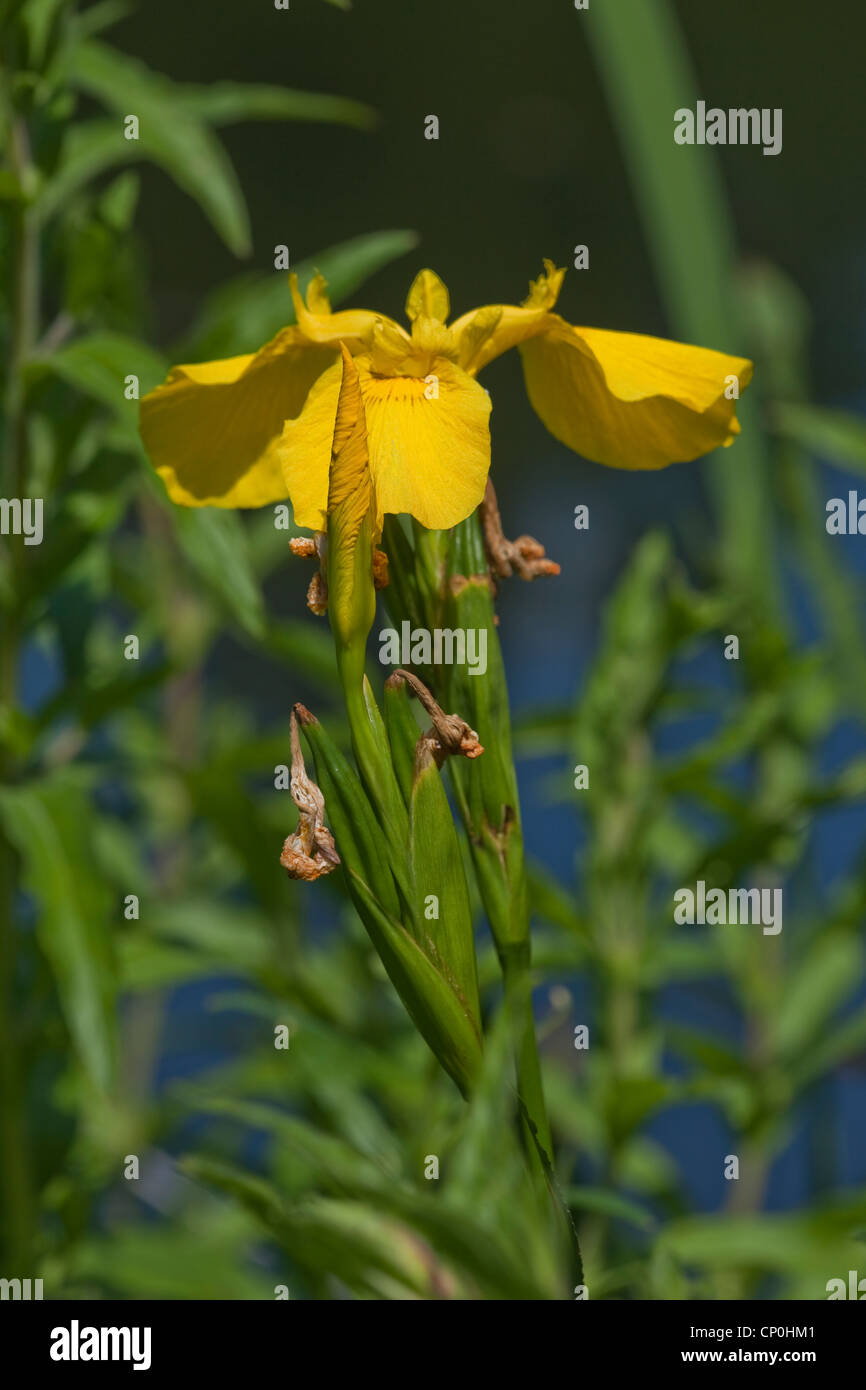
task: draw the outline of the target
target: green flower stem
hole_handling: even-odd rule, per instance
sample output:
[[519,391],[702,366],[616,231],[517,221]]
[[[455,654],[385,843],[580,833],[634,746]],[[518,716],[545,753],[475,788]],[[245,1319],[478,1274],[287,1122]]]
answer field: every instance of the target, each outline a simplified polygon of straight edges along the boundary
[[[0,840],[0,1175],[0,1200],[5,1258],[12,1277],[26,1277],[31,1274],[36,1223],[30,1148],[22,1096],[22,1072],[16,1032],[16,943],[15,910],[19,862],[15,850],[3,836]],[[25,195],[12,212],[12,249],[10,259],[10,341],[5,400],[3,491],[6,497],[21,497],[26,488],[27,454],[24,369],[39,334],[39,240],[36,219]],[[11,546],[7,549],[9,611],[4,615],[2,649],[0,653],[0,739],[7,735],[2,722],[13,719],[17,692],[17,653],[20,635],[16,613],[16,550]],[[22,192],[26,195],[34,178],[26,123],[7,109],[10,132],[8,159]],[[0,784],[15,777],[15,760],[8,748],[0,744]]]
[[423,626],[427,621],[424,599],[419,589],[415,568],[415,551],[411,540],[404,530],[399,516],[387,515],[384,520],[382,543],[389,558],[389,581],[383,596],[386,607],[393,618],[397,621],[407,618],[413,627]]

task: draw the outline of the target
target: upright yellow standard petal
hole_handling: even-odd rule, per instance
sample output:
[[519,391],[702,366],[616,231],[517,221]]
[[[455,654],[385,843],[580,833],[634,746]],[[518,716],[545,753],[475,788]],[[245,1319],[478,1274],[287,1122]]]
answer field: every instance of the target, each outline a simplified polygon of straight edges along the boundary
[[[367,357],[355,358],[365,410],[377,529],[381,527],[384,513],[409,513],[429,529],[450,528],[469,515],[482,500],[490,462],[489,416],[491,405],[487,392],[455,364],[439,358],[425,378],[372,373]],[[286,488],[292,500],[297,525],[323,530],[328,503],[328,473],[342,368],[330,368],[314,386],[299,417],[285,423],[280,451]]]
[[423,269],[416,276],[410,288],[405,307],[406,316],[412,322],[421,317],[429,318],[444,324],[447,320],[450,312],[450,299],[448,290],[444,283],[436,273],[428,269]]
[[332,313],[325,289],[327,283],[317,271],[307,289],[307,302],[301,297],[296,274],[292,271],[289,275],[289,286],[299,328],[307,342],[339,349],[341,344],[346,346],[351,353],[357,353],[367,343],[377,325],[386,324],[408,343],[409,339],[404,330],[385,316],[366,310],[346,310]]
[[256,354],[173,368],[164,384],[141,399],[140,430],[146,450],[175,502],[186,506],[257,507],[285,497],[285,487],[276,449],[285,419],[298,415],[314,382],[334,362],[334,350],[310,346],[296,328],[285,329]]
[[554,437],[590,460],[625,469],[658,469],[674,462],[690,460],[731,443],[740,428],[735,415],[737,394],[751,381],[752,362],[711,350],[641,335],[572,327],[555,314],[549,314],[545,331],[520,345],[526,385],[532,405]]

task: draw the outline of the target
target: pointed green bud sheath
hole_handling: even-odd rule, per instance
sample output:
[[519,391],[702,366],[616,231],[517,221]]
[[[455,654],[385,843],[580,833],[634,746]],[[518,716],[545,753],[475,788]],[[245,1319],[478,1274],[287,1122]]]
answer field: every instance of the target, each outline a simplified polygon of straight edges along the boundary
[[329,479],[327,551],[328,609],[356,759],[369,797],[386,837],[389,857],[408,903],[409,883],[406,865],[408,846],[408,821],[405,804],[395,778],[384,724],[365,675],[366,641],[375,616],[375,592],[373,576],[373,498],[363,400],[357,370],[348,350],[342,344],[343,374],[335,421]]
[[361,880],[355,880],[350,870],[349,878],[355,902],[366,928],[392,982],[415,1025],[429,1047],[466,1098],[472,1093],[481,1068],[482,1048],[479,1029],[467,1010],[465,1003],[436,962],[430,958],[404,927],[385,913]]
[[[428,1045],[464,1095],[469,1095],[481,1063],[481,1034],[477,982],[463,959],[456,970],[446,968],[433,936],[421,941],[399,919],[409,918],[392,874],[394,858],[357,774],[318,721],[300,704],[294,709],[315,761],[317,780],[323,794],[352,900],[399,996]],[[454,889],[453,866],[449,866],[446,901],[460,905],[460,893]],[[448,907],[449,919],[457,924],[457,910]],[[418,831],[426,822],[423,809]],[[448,828],[456,835],[449,813]],[[429,922],[428,927],[438,928],[439,923]]]
[[432,740],[422,734],[417,744],[410,810],[411,868],[426,952],[449,982],[480,1033],[481,1016],[471,907],[457,832],[434,753]]
[[390,866],[392,856],[357,774],[318,721],[301,705],[295,711],[315,760],[317,780],[324,795],[333,832],[346,873],[351,897],[371,940],[404,1006],[428,1045],[464,1095],[469,1095],[480,1067],[481,1047],[476,985],[474,1009],[428,944],[418,941],[400,921],[401,904]]

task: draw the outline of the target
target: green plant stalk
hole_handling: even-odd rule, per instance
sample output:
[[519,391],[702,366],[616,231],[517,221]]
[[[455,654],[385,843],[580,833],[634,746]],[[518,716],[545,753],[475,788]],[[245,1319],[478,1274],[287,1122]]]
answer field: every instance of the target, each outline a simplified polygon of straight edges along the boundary
[[553,1165],[553,1146],[544,1094],[533,1009],[529,952],[528,947],[525,953],[511,952],[500,959],[504,982],[506,1007],[510,1024],[519,1099],[521,1103],[521,1122],[530,1169],[539,1191],[546,1194],[548,1186],[548,1174]]
[[415,557],[413,544],[403,530],[400,518],[395,515],[387,515],[384,520],[382,542],[389,559],[389,583],[384,592],[385,603],[389,611],[398,621],[403,618],[408,619],[413,627],[422,626],[426,620],[424,609],[424,599],[419,590],[415,568]]
[[432,628],[440,627],[443,614],[445,595],[445,579],[449,542],[448,532],[429,530],[413,519],[412,525],[418,588],[424,597],[428,624]]
[[[15,910],[19,859],[13,847],[4,837],[0,838],[0,1161],[6,1257],[12,1277],[25,1277],[31,1271],[36,1222],[28,1136],[21,1095],[21,1070],[15,1025],[15,967],[16,947]],[[5,399],[4,463],[4,496],[21,498],[26,486],[27,452],[24,369],[39,337],[39,237],[32,208],[23,200],[14,207],[10,286],[11,321],[8,371]],[[5,632],[0,653],[0,711],[13,718],[17,692],[17,650],[20,637],[19,622],[15,612],[16,579],[15,550],[9,547],[11,609],[4,617]],[[22,190],[28,190],[33,174],[27,128],[22,119],[10,114],[9,162]],[[15,777],[14,756],[0,745],[0,783]],[[3,74],[4,87],[9,74]]]
[[[526,1151],[531,1171],[539,1189],[546,1189],[553,1156],[551,1135],[544,1096],[532,1005],[529,903],[516,774],[513,761],[508,696],[483,543],[476,514],[454,528],[447,552],[442,534],[416,530],[416,577],[425,602],[425,623],[433,629],[444,619],[449,627],[486,630],[488,670],[484,676],[472,677],[460,666],[441,667],[436,673],[442,701],[477,731],[486,752],[468,765],[461,759],[450,759],[449,769],[459,811],[467,833],[476,880],[491,928],[504,981]],[[391,555],[392,565],[400,571],[402,559]]]

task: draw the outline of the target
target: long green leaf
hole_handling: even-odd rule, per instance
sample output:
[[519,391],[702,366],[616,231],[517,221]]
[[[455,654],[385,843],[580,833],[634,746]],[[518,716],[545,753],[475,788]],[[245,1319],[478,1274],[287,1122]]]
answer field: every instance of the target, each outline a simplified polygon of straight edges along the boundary
[[277,86],[228,82],[218,82],[203,86],[188,85],[183,88],[181,99],[185,108],[194,116],[210,125],[220,125],[249,120],[283,120],[337,123],[367,130],[375,126],[378,118],[374,110],[365,104],[337,95],[301,91]]
[[110,905],[104,883],[94,872],[87,831],[94,815],[85,791],[78,778],[59,776],[26,786],[0,790],[0,811],[6,835],[19,851],[23,862],[25,886],[38,904],[37,931],[39,943],[50,964],[75,1049],[91,1084],[104,1093],[110,1089],[114,1075],[116,1048],[116,977],[111,945]]
[[127,426],[132,434],[137,434],[138,414],[137,400],[125,396],[125,378],[130,375],[138,376],[140,396],[157,385],[165,376],[167,365],[163,357],[144,343],[120,334],[105,332],[96,332],[84,336],[60,348],[49,356],[33,358],[27,370],[33,377],[43,373],[52,373],[107,407]]
[[[673,139],[675,110],[694,105],[699,89],[670,0],[620,0],[590,7],[584,25],[619,134],[651,254],[675,330],[687,340],[722,350],[743,351],[743,329],[734,310],[733,268],[735,252],[733,222],[727,206],[716,156],[710,146],[678,146]],[[732,579],[766,595],[771,592],[769,557],[771,553],[768,480],[754,389],[738,403],[743,432],[731,450],[718,450],[711,475],[722,522],[723,569]]]
[[[250,249],[250,232],[245,202],[233,167],[220,142],[183,102],[183,90],[164,76],[152,72],[141,63],[98,41],[90,38],[75,47],[70,74],[72,83],[117,113],[116,136],[118,146],[135,145],[166,169],[180,186],[196,200],[228,247],[237,255],[247,255]],[[139,141],[125,140],[122,119],[131,113],[139,120]]]

